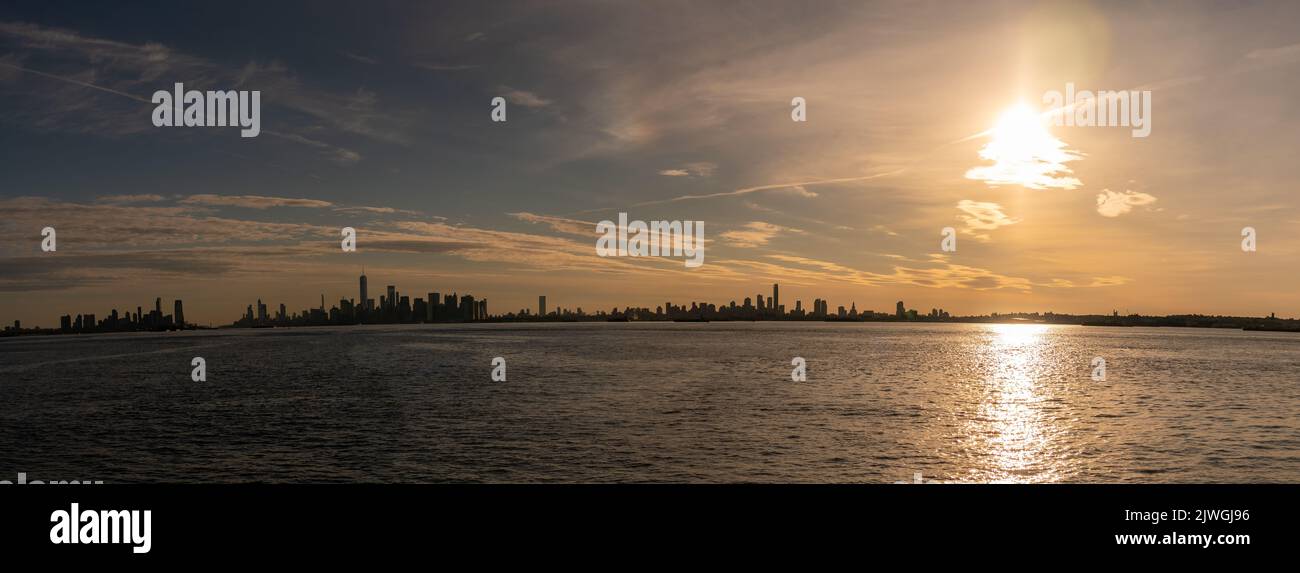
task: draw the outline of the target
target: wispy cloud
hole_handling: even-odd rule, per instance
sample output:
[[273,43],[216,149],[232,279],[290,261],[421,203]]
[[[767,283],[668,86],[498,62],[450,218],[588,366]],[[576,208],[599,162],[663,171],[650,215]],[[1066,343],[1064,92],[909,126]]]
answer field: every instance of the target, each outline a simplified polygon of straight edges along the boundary
[[257,209],[265,209],[275,207],[293,207],[322,208],[333,207],[332,202],[310,199],[259,196],[253,195],[229,195],[199,194],[188,196],[179,203],[191,205],[230,206]]
[[474,69],[480,67],[476,65],[460,64],[428,63],[426,62],[418,62],[411,65],[414,67],[431,71],[460,71]]
[[797,229],[760,221],[754,221],[744,225],[739,229],[735,229],[724,232],[719,236],[727,243],[737,247],[746,248],[753,248],[767,245],[771,240],[780,234],[785,233],[804,234],[804,231]]
[[980,202],[969,200],[961,200],[956,206],[963,214],[958,217],[965,222],[964,232],[973,235],[982,240],[989,240],[989,235],[984,231],[990,231],[1020,222],[1020,220],[1010,217],[1003,213],[1001,205],[991,202]]
[[110,195],[97,197],[96,201],[101,203],[118,204],[151,203],[164,201],[166,197],[156,194],[121,194],[117,195]]
[[558,232],[571,235],[596,238],[595,228],[596,223],[560,217],[541,215],[525,212],[515,212],[508,215],[522,221],[544,224]]
[[1132,211],[1134,207],[1149,205],[1156,202],[1157,198],[1149,194],[1127,190],[1120,192],[1116,192],[1104,189],[1097,196],[1097,212],[1101,215],[1107,217],[1118,217]]
[[337,212],[353,213],[351,212],[362,213],[385,214],[418,215],[421,214],[417,211],[388,207],[358,206],[336,206],[333,210]]
[[814,180],[754,186],[742,188],[731,191],[700,195],[685,195],[663,200],[650,201],[638,203],[634,206],[645,206],[684,201],[741,196],[764,191],[783,191],[805,197],[817,197],[816,193],[810,192],[806,187],[821,185],[827,185],[865,181],[895,175],[902,172],[901,169],[867,176]]
[[552,100],[543,98],[532,92],[503,86],[501,88],[503,95],[509,103],[523,106],[529,108],[540,108],[548,106],[552,104]]
[[360,55],[345,50],[338,53],[343,56],[353,61],[368,65],[378,65],[380,62],[376,59]]
[[678,168],[664,169],[657,172],[661,175],[673,177],[686,177],[690,176],[701,177],[708,177],[712,175],[718,166],[711,162],[692,162],[685,164]]
[[[338,163],[353,163],[361,158],[357,152],[325,142],[319,134],[309,137],[296,132],[317,132],[325,126],[346,134],[359,135],[380,141],[403,144],[410,141],[404,132],[408,117],[390,105],[380,108],[375,94],[362,90],[341,94],[303,85],[296,75],[279,63],[249,62],[237,70],[204,58],[182,53],[156,43],[135,44],[83,35],[75,31],[19,22],[0,22],[0,41],[6,40],[17,51],[0,61],[0,68],[18,70],[30,75],[88,88],[95,92],[111,94],[143,105],[132,113],[140,121],[124,121],[120,111],[86,99],[87,95],[68,90],[28,90],[29,97],[39,98],[40,105],[27,106],[44,114],[25,118],[35,128],[94,133],[105,135],[128,135],[154,129],[147,116],[153,104],[146,96],[182,80],[188,89],[255,89],[270,95],[263,100],[263,106],[277,106],[296,113],[280,117],[305,117],[310,121],[293,125],[286,119],[279,120],[272,135],[325,152]],[[39,58],[40,64],[20,62]]]
[[341,164],[352,164],[361,160],[361,155],[355,151],[296,134],[286,133],[263,129],[262,133],[268,135],[309,146],[327,153],[332,160]]
[[925,268],[894,266],[891,273],[878,273],[858,270],[838,263],[792,255],[774,254],[767,257],[797,266],[785,271],[800,274],[806,279],[815,283],[848,283],[862,286],[909,285],[931,288],[952,288],[982,290],[1006,289],[1028,291],[1032,289],[1033,284],[1029,279],[1002,275],[986,269],[940,261],[932,261],[933,267]]

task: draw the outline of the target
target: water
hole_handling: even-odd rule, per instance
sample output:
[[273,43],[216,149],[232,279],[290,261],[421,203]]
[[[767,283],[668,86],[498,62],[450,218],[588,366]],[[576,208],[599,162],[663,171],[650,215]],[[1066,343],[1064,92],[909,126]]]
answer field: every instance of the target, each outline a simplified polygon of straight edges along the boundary
[[[576,324],[402,326],[43,337],[0,341],[0,479],[95,479],[110,482],[869,482],[924,481],[1099,482],[1300,482],[1300,335],[1201,329],[1102,328],[1030,325],[771,323],[596,323]],[[808,382],[791,382],[792,357],[807,359]],[[508,382],[489,380],[494,356],[506,357]],[[207,382],[189,380],[193,356],[207,359]],[[1093,382],[1091,362],[1096,355],[1106,359],[1107,380]]]

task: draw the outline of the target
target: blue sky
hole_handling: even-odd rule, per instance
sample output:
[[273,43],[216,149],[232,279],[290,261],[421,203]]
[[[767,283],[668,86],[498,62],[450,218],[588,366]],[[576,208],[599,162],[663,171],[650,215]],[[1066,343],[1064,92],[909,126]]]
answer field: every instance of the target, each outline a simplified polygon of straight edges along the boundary
[[[0,11],[0,249],[0,315],[49,326],[63,313],[96,312],[181,296],[197,321],[228,322],[256,297],[296,309],[355,295],[356,273],[365,264],[373,285],[393,284],[410,293],[459,290],[490,299],[493,312],[534,306],[538,293],[565,307],[657,306],[665,300],[725,303],[783,284],[784,297],[888,311],[899,298],[918,308],[943,307],[957,313],[1008,311],[1300,314],[1295,295],[1297,112],[1300,8],[1292,3],[953,2],[653,2],[224,3],[220,5],[9,2]],[[1151,89],[1155,100],[1152,136],[1134,139],[1124,128],[1054,128],[1051,134],[1080,155],[1067,166],[1081,183],[1068,189],[1035,189],[970,179],[990,127],[1017,101],[1037,106],[1044,90],[1063,90],[1066,81],[1092,89]],[[594,257],[594,223],[621,211],[636,219],[705,220],[709,262],[690,272],[677,262]],[[233,129],[154,128],[142,99],[179,81],[195,89],[262,90],[262,136],[245,140]],[[358,253],[340,254],[336,237],[344,225],[359,229]],[[1246,256],[1238,247],[1242,226],[1260,229],[1260,250]],[[50,224],[60,231],[57,254],[39,252],[39,230]],[[956,253],[939,251],[940,229],[951,226],[960,232]],[[508,122],[490,122],[490,100],[508,99]],[[790,99],[808,100],[808,122],[790,122]]]

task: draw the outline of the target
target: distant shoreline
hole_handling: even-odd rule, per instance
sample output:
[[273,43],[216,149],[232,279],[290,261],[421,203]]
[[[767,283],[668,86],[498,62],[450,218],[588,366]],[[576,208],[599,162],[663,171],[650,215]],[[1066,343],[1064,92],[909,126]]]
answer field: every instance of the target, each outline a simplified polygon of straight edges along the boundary
[[77,335],[95,335],[140,332],[158,333],[181,331],[251,330],[264,329],[294,329],[298,328],[436,324],[517,324],[631,322],[635,323],[762,322],[840,323],[943,324],[1022,324],[1067,325],[1090,327],[1137,327],[1204,328],[1265,332],[1287,332],[1300,333],[1300,320],[1292,319],[1192,315],[1107,317],[1107,316],[1086,317],[1071,315],[1014,314],[992,316],[902,319],[892,318],[843,318],[839,317],[811,318],[764,318],[742,319],[733,318],[632,320],[592,315],[541,319],[534,317],[524,319],[499,317],[473,321],[397,322],[389,323],[334,323],[242,325],[202,326],[190,325],[181,329],[151,330],[106,330],[67,332],[59,329],[35,328],[16,330],[9,328],[0,334],[0,338],[28,336]]

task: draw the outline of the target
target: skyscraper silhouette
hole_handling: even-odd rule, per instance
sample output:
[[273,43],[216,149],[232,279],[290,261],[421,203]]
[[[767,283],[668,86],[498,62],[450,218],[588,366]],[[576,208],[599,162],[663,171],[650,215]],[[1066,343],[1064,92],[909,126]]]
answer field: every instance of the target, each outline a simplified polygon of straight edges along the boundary
[[367,278],[364,272],[360,276],[359,281],[360,293],[359,291],[360,305],[363,314],[369,310],[368,303],[368,291]]

